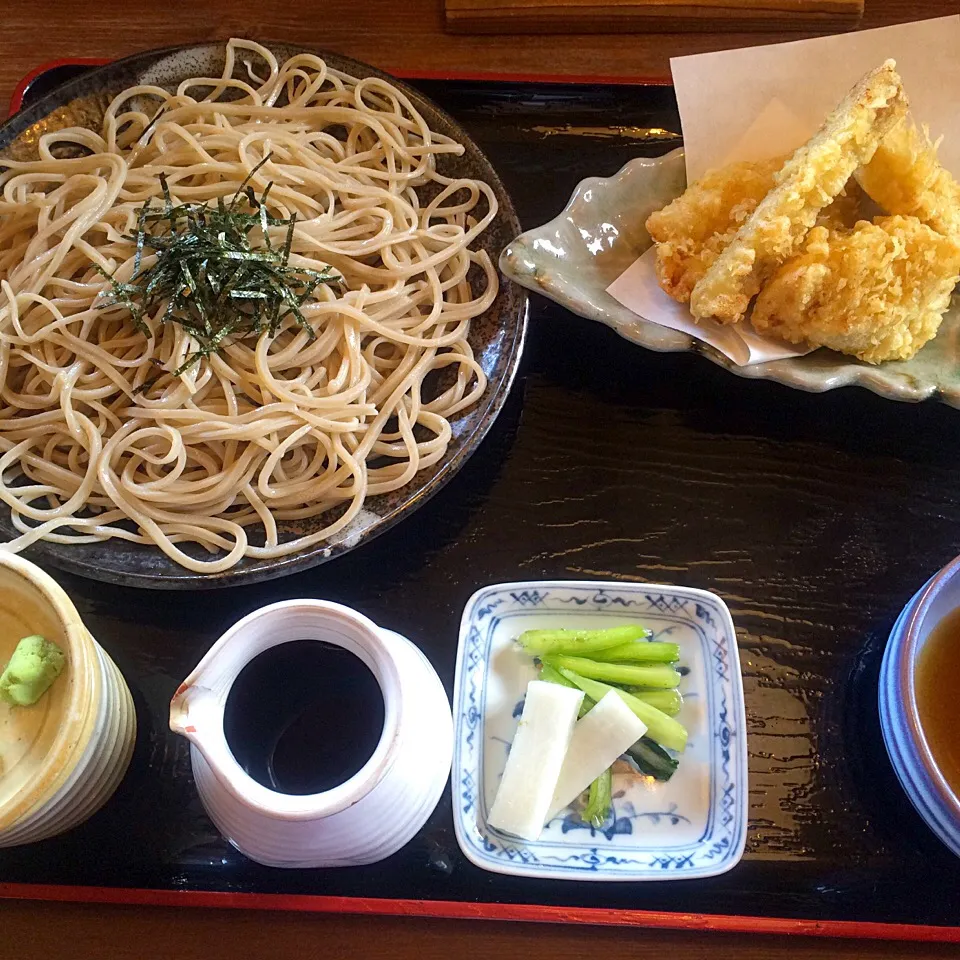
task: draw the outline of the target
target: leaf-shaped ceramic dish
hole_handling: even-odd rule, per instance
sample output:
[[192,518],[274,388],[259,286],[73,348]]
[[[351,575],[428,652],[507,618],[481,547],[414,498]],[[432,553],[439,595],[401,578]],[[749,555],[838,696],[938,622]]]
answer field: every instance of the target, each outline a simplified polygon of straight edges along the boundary
[[915,401],[935,397],[952,406],[960,406],[960,310],[956,304],[946,314],[938,336],[910,360],[870,365],[823,348],[801,357],[739,367],[717,351],[683,333],[663,327],[631,312],[605,292],[608,285],[652,243],[643,225],[648,215],[678,196],[686,185],[682,150],[676,150],[661,157],[633,159],[611,178],[589,178],[580,182],[562,213],[545,225],[523,233],[503,251],[499,263],[504,273],[518,283],[546,296],[580,316],[606,324],[628,340],[652,350],[667,352],[694,350],[742,377],[768,379],[814,393],[857,384],[892,400]]

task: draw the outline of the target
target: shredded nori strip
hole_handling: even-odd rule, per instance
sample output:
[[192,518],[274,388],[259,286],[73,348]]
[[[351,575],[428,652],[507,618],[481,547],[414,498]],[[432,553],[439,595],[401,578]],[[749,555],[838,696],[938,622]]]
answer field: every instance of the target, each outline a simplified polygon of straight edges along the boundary
[[[144,318],[163,308],[161,321],[179,323],[199,345],[172,374],[178,377],[202,359],[216,352],[229,337],[240,338],[268,332],[274,337],[290,315],[313,341],[317,335],[300,310],[321,284],[342,283],[342,279],[330,266],[319,271],[289,264],[297,215],[282,220],[268,215],[266,201],[273,183],[269,182],[258,200],[249,181],[270,158],[269,154],[253,168],[229,202],[220,197],[215,206],[198,203],[174,204],[165,175],[159,177],[164,200],[158,208],[150,200],[138,211],[136,235],[124,237],[135,244],[134,276],[125,283],[97,268],[110,282],[112,295],[98,306],[102,309],[120,304],[128,309],[137,328],[146,335],[150,332]],[[271,243],[269,227],[286,226],[284,244],[279,248]],[[157,252],[155,263],[143,270],[141,265],[145,249]],[[263,243],[253,248],[249,235],[258,229]],[[155,381],[140,386],[141,393]]]

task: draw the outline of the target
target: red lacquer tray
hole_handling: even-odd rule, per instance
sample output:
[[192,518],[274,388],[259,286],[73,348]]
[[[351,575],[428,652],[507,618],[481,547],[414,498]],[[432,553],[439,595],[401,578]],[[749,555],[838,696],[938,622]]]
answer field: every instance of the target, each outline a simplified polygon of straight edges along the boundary
[[[535,301],[525,365],[503,414],[470,463],[417,517],[328,566],[276,582],[177,599],[55,574],[131,683],[142,728],[131,772],[113,800],[91,821],[66,836],[29,848],[0,851],[0,896],[53,900],[534,921],[960,943],[959,865],[930,836],[901,793],[882,746],[876,714],[876,674],[887,633],[902,605],[960,542],[960,456],[938,440],[955,427],[956,412],[942,406],[897,404],[848,389],[821,398],[731,376],[694,356],[648,354],[544,301]],[[745,859],[731,873],[714,879],[633,885],[530,881],[488,874],[467,863],[454,843],[449,790],[419,838],[384,864],[338,871],[277,871],[253,865],[220,839],[198,805],[185,744],[166,731],[165,708],[177,684],[224,628],[255,606],[291,596],[322,596],[349,604],[417,640],[451,689],[459,609],[479,584],[523,578],[600,576],[679,581],[724,595],[737,621],[750,723],[751,822]],[[634,155],[660,153],[677,145],[679,126],[671,87],[660,82],[598,78],[445,74],[407,78],[462,122],[500,171],[526,227],[554,217],[582,176],[610,174]],[[18,86],[10,110],[16,111],[97,62],[75,61],[41,66]],[[567,478],[591,477],[591,496],[571,494]],[[936,517],[918,538],[914,525],[930,503]],[[873,481],[877,458],[886,459],[886,481]],[[876,557],[899,557],[890,577]]]

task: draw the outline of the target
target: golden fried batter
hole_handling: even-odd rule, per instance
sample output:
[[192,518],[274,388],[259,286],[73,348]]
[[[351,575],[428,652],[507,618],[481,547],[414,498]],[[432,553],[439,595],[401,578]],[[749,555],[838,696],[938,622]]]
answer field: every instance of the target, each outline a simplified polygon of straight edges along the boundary
[[816,226],[824,226],[834,230],[850,230],[862,219],[860,207],[863,194],[855,179],[851,178],[831,204],[820,211],[816,221]]
[[918,129],[908,118],[890,131],[880,144],[872,161],[855,174],[866,193],[890,214],[911,215],[943,234],[960,240],[960,186],[950,173],[941,166],[937,158],[936,145],[932,143],[926,130]]
[[851,233],[838,233],[819,226],[810,232],[803,252],[783,265],[763,288],[754,305],[752,321],[757,332],[776,336],[789,342],[825,346],[872,363],[910,358],[936,334],[960,273],[960,245],[910,216],[879,217],[872,223],[861,221]]
[[832,202],[859,166],[870,161],[880,140],[906,114],[907,102],[894,61],[889,60],[861,80],[841,102],[813,138],[790,158],[776,177],[777,184],[761,201],[696,285],[690,297],[691,311],[697,319],[712,317],[726,324],[741,320],[753,296],[772,273],[798,251],[821,210]]
[[[740,226],[774,185],[777,172],[787,158],[782,156],[772,160],[734,163],[708,173],[667,206],[651,215],[646,222],[646,228],[657,245],[656,270],[660,287],[678,302],[688,302],[694,286],[733,238]],[[852,226],[857,221],[860,190],[852,179],[847,188],[830,207],[822,211],[820,222],[833,227]]]
[[785,156],[766,161],[734,163],[719,169],[709,171],[666,207],[650,215],[645,226],[657,245],[656,271],[661,288],[678,302],[688,302],[693,287],[732,239],[739,227],[774,184],[774,176],[783,164]]

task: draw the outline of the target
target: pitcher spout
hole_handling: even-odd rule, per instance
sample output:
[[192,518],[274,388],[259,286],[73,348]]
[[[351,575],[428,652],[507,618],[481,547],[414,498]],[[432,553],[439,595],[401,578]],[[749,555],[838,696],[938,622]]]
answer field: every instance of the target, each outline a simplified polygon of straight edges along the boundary
[[198,695],[201,691],[193,683],[183,683],[177,690],[170,703],[169,720],[169,726],[172,731],[191,739],[195,738],[197,731],[196,725],[191,714],[191,709],[195,704]]

